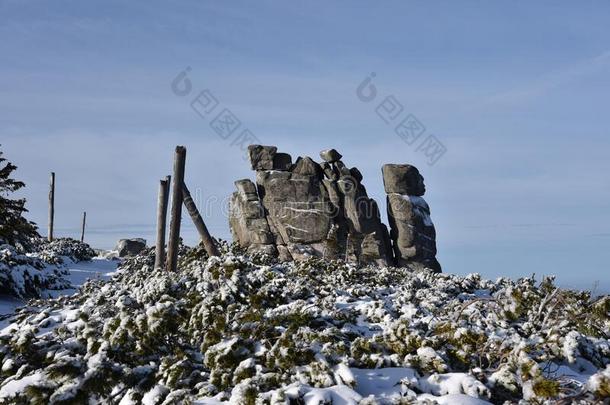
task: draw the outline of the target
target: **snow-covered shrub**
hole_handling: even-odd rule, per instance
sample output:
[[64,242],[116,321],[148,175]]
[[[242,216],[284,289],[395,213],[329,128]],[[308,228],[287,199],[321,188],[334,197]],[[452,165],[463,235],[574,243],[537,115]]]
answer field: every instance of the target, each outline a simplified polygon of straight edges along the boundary
[[601,370],[597,373],[589,378],[587,382],[587,389],[592,392],[596,394],[600,398],[610,398],[610,364],[603,370]]
[[24,252],[23,245],[16,247],[6,244],[0,245],[0,293],[21,298],[42,298],[48,295],[46,290],[55,290],[69,288],[70,282],[65,278],[68,274],[67,265],[71,262],[76,262],[90,259],[96,254],[87,244],[68,238],[57,239],[51,242],[41,238],[31,238],[27,244],[30,250],[29,252]]
[[[527,398],[530,403],[552,403],[562,397],[593,404],[607,392],[607,371],[602,372],[610,361],[610,322],[607,299],[592,300],[591,294],[557,289],[550,278],[539,284],[532,279],[488,281],[475,274],[465,277],[399,268],[360,267],[314,259],[305,262],[278,264],[265,257],[250,258],[223,246],[223,256],[209,258],[199,249],[181,248],[178,272],[155,270],[153,250],[124,262],[116,277],[107,282],[89,281],[76,296],[38,302],[16,314],[12,324],[0,332],[0,402],[77,403],[187,403],[196,399],[244,404],[332,403],[361,404],[410,403],[434,399],[445,402],[472,397],[499,403]],[[373,393],[366,399],[357,393],[364,385],[367,371],[396,375],[389,385],[394,399]]]
[[0,294],[4,294],[22,298],[37,297],[37,298],[45,296],[45,290],[52,290],[68,288],[71,284],[63,277],[68,274],[65,267],[54,264],[54,261],[46,262],[38,257],[19,253],[16,248],[8,244],[0,245]]
[[36,253],[36,255],[46,261],[51,263],[59,260],[61,264],[64,262],[64,258],[67,258],[74,262],[84,261],[88,261],[96,256],[96,252],[87,244],[71,238],[57,238],[50,242],[48,240],[41,238],[37,238],[33,243],[32,253]]

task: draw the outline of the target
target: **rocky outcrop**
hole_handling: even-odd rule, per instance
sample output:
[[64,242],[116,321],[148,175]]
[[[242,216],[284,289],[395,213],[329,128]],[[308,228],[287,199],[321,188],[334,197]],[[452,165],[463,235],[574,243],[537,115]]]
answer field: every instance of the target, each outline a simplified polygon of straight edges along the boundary
[[436,258],[436,236],[428,205],[424,199],[425,187],[422,176],[414,166],[403,164],[385,164],[382,169],[384,185],[387,196],[387,209],[391,232],[381,221],[379,208],[375,200],[368,197],[361,172],[355,167],[348,168],[342,161],[343,156],[333,148],[320,152],[321,164],[308,157],[298,157],[293,164],[290,154],[278,153],[275,146],[250,145],[248,149],[252,169],[256,171],[256,184],[248,179],[235,181],[236,190],[231,197],[229,219],[234,241],[252,252],[260,251],[276,256],[285,261],[317,257],[343,260],[360,264],[393,265],[442,270]]
[[120,239],[117,243],[115,250],[117,250],[119,258],[120,257],[134,256],[142,252],[146,247],[146,240],[141,238],[134,238],[132,239]]
[[332,222],[332,214],[330,210],[330,202],[328,194],[322,183],[322,171],[319,165],[308,157],[299,157],[295,163],[287,170],[259,170],[256,175],[256,180],[260,198],[264,207],[269,226],[275,238],[275,242],[281,258],[286,260],[295,259],[302,259],[309,256],[326,257],[329,249],[328,242],[328,235]]
[[[329,176],[325,181],[327,188],[332,191],[334,198],[334,207],[337,212],[337,238],[339,250],[345,253],[345,258],[349,261],[359,262],[365,264],[372,264],[385,265],[393,263],[388,231],[386,227],[381,221],[377,203],[372,199],[368,197],[366,190],[362,183],[363,176],[357,168],[348,169],[341,160],[336,160],[331,162],[327,162],[325,166]],[[323,160],[326,150],[321,153]],[[337,153],[339,159],[341,155]]]
[[375,201],[369,198],[362,183],[362,176],[357,168],[349,168],[341,161],[342,155],[334,149],[322,151],[320,155],[323,161],[321,165],[309,157],[299,157],[293,164],[290,155],[278,152],[275,146],[250,145],[248,149],[251,165],[256,172],[256,188],[250,180],[241,180],[235,183],[237,190],[231,197],[230,222],[234,240],[251,251],[259,250],[278,255],[281,260],[298,260],[310,257],[321,257],[329,259],[338,259],[365,264],[389,265],[393,263],[391,245],[387,229],[381,221],[378,207]]
[[230,202],[230,213],[229,217],[233,240],[238,241],[240,245],[246,248],[250,251],[263,251],[273,255],[278,254],[274,244],[274,238],[269,228],[265,215],[265,211],[258,197],[257,189],[253,182],[248,179],[235,181],[237,191],[232,194]]
[[248,153],[251,164],[252,170],[268,170],[273,169],[274,159],[277,149],[275,146],[249,145],[248,149]]
[[382,169],[385,190],[387,195],[387,206],[395,261],[398,266],[425,267],[441,272],[441,267],[436,258],[436,234],[434,225],[430,218],[430,209],[423,197],[425,190],[424,180],[416,167],[404,164],[385,164]]

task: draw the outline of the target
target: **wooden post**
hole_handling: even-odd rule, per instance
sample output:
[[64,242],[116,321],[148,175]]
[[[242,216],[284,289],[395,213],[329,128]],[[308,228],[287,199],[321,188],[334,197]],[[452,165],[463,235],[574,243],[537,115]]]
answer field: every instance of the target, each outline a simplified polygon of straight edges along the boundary
[[206,226],[185,183],[182,187],[183,200],[185,207],[190,215],[197,229],[204,246],[209,256],[221,256]]
[[177,146],[175,150],[173,183],[172,188],[172,202],[168,248],[166,264],[167,271],[175,271],[177,267],[179,244],[182,206],[182,185],[184,181],[186,150],[185,146]]
[[158,200],[157,223],[157,237],[156,242],[155,265],[155,269],[164,267],[165,257],[165,240],[167,217],[167,212],[171,180],[171,176],[166,176],[165,180],[160,180]]
[[82,223],[81,240],[81,242],[84,242],[85,229],[86,225],[86,212],[83,212]]
[[55,179],[55,173],[51,171],[50,184],[50,189],[48,199],[49,197],[49,208],[48,229],[48,240],[49,242],[53,241],[54,216]]

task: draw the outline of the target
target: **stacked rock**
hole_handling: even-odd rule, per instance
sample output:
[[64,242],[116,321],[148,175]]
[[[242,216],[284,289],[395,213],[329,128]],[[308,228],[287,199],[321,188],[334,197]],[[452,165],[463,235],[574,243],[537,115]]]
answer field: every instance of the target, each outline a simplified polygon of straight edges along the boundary
[[407,266],[415,268],[424,267],[440,272],[442,268],[436,258],[436,234],[434,225],[430,218],[430,209],[423,197],[425,190],[424,180],[416,167],[405,164],[385,164],[382,169],[383,178],[385,191],[387,195],[387,201],[388,217],[391,229],[390,233],[393,243],[395,263],[399,266]]
[[309,158],[300,158],[286,170],[285,166],[281,168],[275,167],[271,170],[259,169],[256,174],[256,180],[259,192],[270,228],[275,238],[275,242],[281,260],[301,259],[311,256],[324,257],[327,250],[326,241],[332,220],[328,194],[322,184],[320,166]]
[[237,190],[231,198],[230,223],[234,240],[251,251],[262,250],[271,254],[277,254],[282,261],[298,260],[310,257],[320,257],[358,262],[364,264],[371,263],[387,265],[392,263],[389,235],[385,226],[381,223],[377,204],[366,195],[366,191],[361,183],[362,176],[356,168],[349,169],[342,163],[340,154],[333,149],[320,152],[324,163],[320,165],[308,157],[299,157],[293,165],[290,155],[278,152],[275,146],[250,145],[248,149],[252,169],[256,171],[256,194],[253,183],[248,180],[236,181]]
[[357,168],[348,169],[341,160],[342,155],[333,149],[321,151],[319,156],[324,160],[322,167],[325,177],[323,181],[325,186],[329,193],[336,215],[335,225],[333,237],[336,242],[337,250],[346,260],[366,264],[372,263],[383,266],[393,263],[388,229],[381,221],[377,203],[372,199],[368,197],[366,190],[362,183],[363,176]]

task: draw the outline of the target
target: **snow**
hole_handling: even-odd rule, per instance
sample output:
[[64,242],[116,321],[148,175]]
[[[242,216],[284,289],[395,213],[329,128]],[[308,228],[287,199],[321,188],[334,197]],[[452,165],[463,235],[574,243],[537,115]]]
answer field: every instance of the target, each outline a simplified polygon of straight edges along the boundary
[[[465,277],[399,268],[364,267],[319,261],[287,263],[263,262],[229,251],[218,257],[201,259],[185,248],[179,271],[170,273],[154,268],[152,253],[124,261],[123,268],[107,281],[91,283],[72,296],[30,302],[13,324],[0,329],[1,388],[5,394],[19,396],[28,384],[55,391],[67,398],[90,394],[79,392],[79,383],[111,371],[117,375],[100,399],[101,404],[111,396],[122,404],[151,403],[244,404],[256,396],[258,403],[357,404],[424,403],[480,405],[498,401],[502,388],[515,403],[524,397],[543,403],[531,383],[543,378],[580,388],[593,400],[608,388],[610,351],[608,318],[584,310],[588,297],[574,293],[553,294],[554,286],[538,286],[534,279],[486,281],[474,273]],[[117,261],[98,259],[70,266],[70,279],[74,286],[82,284],[87,276],[105,280]],[[45,359],[43,365],[22,354],[28,349]],[[549,327],[541,328],[542,319],[549,319]],[[581,324],[595,332],[587,335]],[[572,318],[582,323],[565,323]],[[59,377],[45,377],[59,372]]]
[[158,404],[165,394],[167,394],[168,390],[167,388],[161,385],[157,385],[145,394],[142,399],[142,405],[154,405]]
[[435,396],[427,394],[423,394],[418,397],[418,400],[423,401],[423,400],[434,401],[440,405],[491,405],[491,402],[486,401],[462,394],[452,394],[440,396]]
[[[353,389],[345,385],[335,385],[324,388],[316,388],[300,384],[294,384],[284,391],[287,397],[293,399],[300,398],[304,405],[320,405],[324,404],[341,405],[358,405],[365,398],[373,399],[379,403],[399,403],[403,397],[400,391],[400,379],[405,378],[414,378],[414,370],[407,368],[387,368],[372,370],[352,370],[361,380],[357,387]],[[438,396],[427,394],[421,394],[408,403],[420,403],[427,401],[441,405],[491,405],[491,402],[463,394],[450,394]],[[226,405],[241,404],[233,397],[229,400],[223,400],[218,396],[200,398],[193,403],[199,405]]]
[[372,395],[376,397],[390,400],[402,397],[401,380],[417,380],[415,369],[408,367],[390,367],[378,369],[363,369],[353,368],[351,369],[356,381],[356,391],[364,397]]
[[608,388],[607,387],[610,386],[610,364],[608,364],[607,367],[589,378],[586,384],[589,390],[596,392],[604,388],[601,387],[605,384],[606,386],[606,393]]
[[568,333],[566,337],[563,345],[562,350],[564,356],[570,363],[574,363],[576,361],[578,346],[578,340],[579,334],[574,331]]
[[353,405],[358,403],[362,398],[358,393],[346,386],[334,386],[327,388],[311,388],[303,397],[305,405],[331,404],[336,405]]
[[479,391],[485,392],[485,387],[469,375],[462,373],[435,374],[431,376],[420,378],[416,370],[409,367],[390,367],[377,369],[352,369],[356,382],[355,391],[364,397],[371,396],[382,400],[395,401],[403,397],[410,392],[414,397],[415,393],[409,387],[414,387],[426,393],[417,396],[417,400],[434,399],[440,403],[455,404],[490,404],[488,402],[478,399]]
[[[24,301],[20,299],[11,296],[5,295],[0,295],[0,320],[5,315],[11,314],[17,308],[24,305]],[[1,326],[1,320],[0,323]]]
[[192,403],[195,405],[219,405],[226,404],[229,402],[220,400],[214,397],[205,397],[197,400]]
[[10,381],[4,384],[0,390],[0,399],[8,399],[14,396],[18,393],[23,392],[28,386],[33,385],[42,382],[44,378],[42,371],[37,373],[30,375],[24,377],[20,379]]
[[4,328],[0,330],[0,337],[4,336],[8,336],[18,330],[18,329],[17,325],[13,324],[10,323],[10,320],[8,320],[4,322],[8,324],[9,325],[2,327]]
[[304,385],[299,385],[295,384],[285,390],[287,397],[294,399],[301,398],[305,405],[318,405],[322,404],[345,405],[356,405],[362,398],[362,396],[352,389],[344,385],[336,385],[324,388],[316,388]]
[[55,298],[59,296],[71,295],[75,293],[87,280],[98,279],[106,280],[112,277],[116,272],[117,266],[120,262],[111,259],[107,259],[99,257],[95,257],[90,261],[85,261],[69,264],[68,269],[69,273],[68,278],[73,288],[61,290],[50,291],[51,296]]
[[429,226],[434,226],[429,214],[431,212],[427,203],[423,197],[406,195],[402,195],[402,199],[409,201],[412,205],[414,210],[417,215],[421,217],[424,225]]
[[439,396],[450,394],[465,394],[469,396],[477,398],[484,395],[489,395],[488,390],[483,384],[470,375],[463,373],[449,373],[445,374],[434,374],[425,378],[422,378],[416,381],[414,386],[423,392]]
[[131,390],[128,390],[119,403],[119,405],[137,405],[137,402],[131,399],[131,395],[133,390],[129,389]]
[[[67,278],[72,287],[60,290],[46,290],[46,295],[51,298],[56,298],[62,296],[68,296],[76,293],[81,286],[89,279],[99,279],[106,280],[111,278],[117,272],[117,266],[120,262],[116,260],[107,259],[99,257],[95,257],[90,261],[84,261],[75,263],[68,259]],[[0,295],[0,329],[5,328],[10,322],[10,315],[18,308],[26,305],[27,300],[5,295]]]

